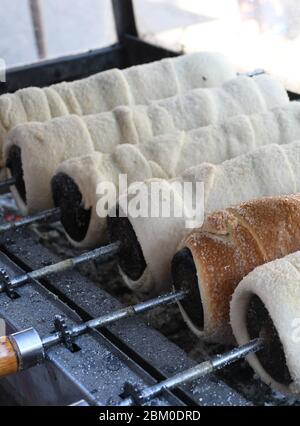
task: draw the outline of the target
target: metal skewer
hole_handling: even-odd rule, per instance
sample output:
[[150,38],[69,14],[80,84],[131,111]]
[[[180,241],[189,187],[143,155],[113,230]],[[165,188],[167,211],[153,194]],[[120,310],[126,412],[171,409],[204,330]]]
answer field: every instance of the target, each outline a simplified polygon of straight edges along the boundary
[[56,332],[42,339],[34,328],[30,328],[14,334],[0,338],[0,378],[34,366],[43,362],[46,357],[46,351],[50,348],[60,343],[64,343],[67,348],[72,350],[75,338],[90,331],[90,330],[99,328],[123,319],[142,313],[160,306],[171,304],[183,299],[187,294],[183,291],[169,293],[150,300],[126,307],[81,324],[70,327],[67,326],[65,319],[61,316],[56,317],[54,323]]
[[19,287],[25,284],[32,279],[40,279],[55,273],[60,273],[71,269],[85,262],[97,259],[103,263],[110,260],[119,252],[120,246],[120,242],[115,242],[110,244],[82,254],[78,256],[64,260],[60,262],[40,268],[34,271],[10,278],[5,269],[0,268],[0,289],[0,293],[5,291],[11,298],[15,298],[16,295],[14,290]]
[[[142,313],[160,306],[171,304],[183,299],[187,295],[183,290],[178,292],[171,292],[153,299],[123,308],[89,321],[85,323],[72,327],[69,331],[70,336],[73,338],[77,337],[87,332],[92,329],[96,329],[117,321],[123,319]],[[57,332],[41,340],[44,348],[47,349],[58,343],[62,342],[62,338],[61,333]]]
[[1,233],[17,229],[23,227],[27,226],[34,223],[47,222],[51,221],[52,222],[58,221],[60,218],[60,208],[55,208],[47,210],[40,212],[30,216],[27,216],[17,221],[13,222],[8,222],[0,225],[0,233]]
[[252,353],[263,349],[264,345],[264,340],[260,338],[257,338],[242,346],[232,349],[232,350],[221,355],[217,355],[207,361],[205,361],[191,368],[173,376],[152,386],[142,389],[140,389],[135,386],[128,383],[124,385],[124,394],[130,395],[120,403],[116,405],[121,406],[140,405],[147,402],[161,393],[166,390],[170,390],[178,386],[207,375],[227,366]]

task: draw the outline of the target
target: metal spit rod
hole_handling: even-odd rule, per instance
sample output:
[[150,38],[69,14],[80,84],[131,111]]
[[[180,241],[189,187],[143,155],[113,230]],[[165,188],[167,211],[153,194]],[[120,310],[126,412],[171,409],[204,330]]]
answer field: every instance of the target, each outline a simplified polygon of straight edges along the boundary
[[72,350],[75,338],[93,329],[97,329],[114,322],[142,313],[160,306],[171,304],[183,299],[187,294],[183,291],[169,293],[147,301],[123,308],[84,323],[70,327],[68,327],[63,317],[57,316],[54,321],[56,332],[42,339],[34,328],[30,328],[13,334],[9,336],[0,337],[0,377],[4,377],[32,367],[43,362],[46,357],[46,351],[50,348],[60,343],[64,343],[67,348]]
[[[78,337],[92,329],[96,329],[117,321],[123,319],[142,313],[160,306],[171,304],[183,299],[187,293],[183,291],[171,292],[153,299],[146,301],[120,309],[102,316],[96,319],[93,319],[85,323],[74,326],[69,330],[72,338]],[[42,339],[43,348],[47,349],[62,341],[61,333],[58,332]]]
[[119,242],[115,242],[108,245],[103,246],[75,257],[64,260],[55,264],[49,265],[33,271],[11,278],[6,273],[6,271],[0,268],[0,270],[2,277],[2,283],[0,283],[0,292],[8,291],[11,292],[15,289],[27,283],[31,279],[40,279],[55,273],[60,273],[71,269],[85,262],[97,259],[103,263],[110,260],[119,252],[120,244]]
[[60,218],[60,209],[58,208],[54,208],[52,209],[46,210],[35,214],[30,216],[27,216],[17,221],[13,222],[8,222],[0,225],[0,233],[1,233],[17,229],[23,227],[27,226],[34,223],[46,222],[48,223],[49,221],[54,222],[59,220]]
[[[231,350],[223,354],[215,356],[209,360],[201,363],[189,369],[175,375],[152,386],[140,390],[133,387],[131,387],[132,395],[123,400],[118,406],[127,406],[146,403],[151,399],[157,396],[164,391],[173,389],[178,386],[207,375],[225,367],[252,353],[259,351],[264,348],[264,340],[260,338],[252,340],[246,344]],[[130,393],[130,387],[128,389]]]

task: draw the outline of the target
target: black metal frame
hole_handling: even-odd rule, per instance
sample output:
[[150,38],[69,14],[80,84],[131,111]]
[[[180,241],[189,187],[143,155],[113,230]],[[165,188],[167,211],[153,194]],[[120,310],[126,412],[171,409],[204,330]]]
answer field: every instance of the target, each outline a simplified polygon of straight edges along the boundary
[[135,20],[134,12],[134,8],[132,0],[127,0],[123,1],[117,0],[111,0],[112,4],[115,21],[115,24],[117,35],[120,42],[126,35],[130,35],[138,38],[138,32]]
[[69,81],[86,77],[94,73],[116,67],[123,68],[130,66],[153,61],[172,56],[177,56],[178,53],[147,43],[139,38],[135,21],[133,5],[132,0],[112,0],[113,11],[115,20],[115,25],[118,38],[118,43],[105,48],[93,50],[84,53],[47,60],[23,66],[14,67],[7,71],[7,82],[0,84],[0,93],[13,92],[21,88],[32,86],[42,87],[63,81]]

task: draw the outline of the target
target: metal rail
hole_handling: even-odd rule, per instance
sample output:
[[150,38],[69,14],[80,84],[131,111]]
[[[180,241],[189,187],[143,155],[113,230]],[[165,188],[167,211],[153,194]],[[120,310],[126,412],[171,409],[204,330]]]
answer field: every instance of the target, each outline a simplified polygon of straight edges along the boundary
[[78,256],[64,260],[60,262],[40,268],[36,270],[14,277],[10,278],[4,268],[0,268],[0,278],[2,278],[2,282],[0,282],[0,292],[7,292],[14,299],[14,290],[19,287],[22,286],[32,279],[40,279],[55,273],[61,273],[71,269],[83,263],[96,259],[103,263],[110,260],[119,252],[120,246],[120,242],[116,242],[82,254]]
[[[120,309],[78,325],[68,327],[63,316],[56,316],[54,322],[56,332],[43,338],[42,339],[34,327],[6,336],[0,338],[0,377],[5,377],[20,371],[28,369],[44,362],[46,358],[46,351],[62,342],[71,351],[76,338],[92,330],[97,329],[120,320],[142,313],[160,306],[171,304],[183,299],[188,294],[184,291],[179,291],[166,294],[162,296],[124,308]],[[226,353],[217,355],[207,361],[188,369],[148,387],[141,388],[130,383],[125,383],[124,388],[124,400],[117,404],[112,404],[118,406],[141,405],[149,401],[163,392],[170,390],[221,369],[240,359],[245,357],[251,353],[256,352],[264,348],[265,344],[264,339],[258,338],[252,340],[244,345],[233,349]]]
[[[92,329],[97,329],[120,320],[134,316],[134,315],[146,312],[152,309],[174,303],[181,300],[186,296],[186,292],[182,291],[177,292],[172,292],[153,299],[123,308],[107,314],[95,319],[93,319],[85,323],[77,325],[69,329],[69,334],[71,338],[77,337],[87,332]],[[60,331],[47,337],[42,339],[42,343],[45,350],[63,341]]]
[[43,338],[41,338],[38,332],[33,327],[7,336],[0,337],[0,377],[5,377],[20,371],[26,370],[44,362],[46,358],[46,351],[62,342],[72,352],[75,340],[77,337],[87,333],[92,330],[101,328],[122,319],[125,319],[150,310],[160,306],[171,304],[183,299],[187,295],[183,290],[176,292],[172,292],[162,296],[124,308],[120,309],[78,325],[70,327],[66,324],[65,317],[60,315],[55,317],[54,324],[56,332]]
[[230,351],[223,354],[214,356],[213,358],[198,365],[175,375],[167,379],[147,388],[141,390],[129,384],[125,385],[125,393],[132,394],[117,405],[119,406],[140,405],[147,402],[164,391],[173,389],[178,386],[207,375],[225,367],[252,353],[263,349],[264,345],[263,339],[257,338],[242,346],[235,348]]
[[22,219],[12,222],[6,222],[0,225],[0,234],[6,232],[21,228],[36,223],[46,222],[46,223],[59,221],[60,217],[60,213],[61,213],[59,208],[55,208],[47,210],[35,214],[30,216],[23,217]]

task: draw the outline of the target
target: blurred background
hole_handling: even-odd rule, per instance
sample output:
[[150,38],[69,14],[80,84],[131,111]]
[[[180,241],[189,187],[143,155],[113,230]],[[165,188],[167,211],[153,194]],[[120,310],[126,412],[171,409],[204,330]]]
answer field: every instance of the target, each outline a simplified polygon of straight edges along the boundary
[[[300,47],[300,0],[134,0],[136,19],[140,35],[146,40],[178,51],[189,52],[205,50],[220,51],[230,57],[240,71],[250,71],[256,68],[262,68],[282,81],[287,89],[300,93],[300,60],[297,55]],[[29,63],[43,59],[57,57],[106,46],[117,42],[110,0],[0,0],[0,58],[4,59],[8,67]]]

